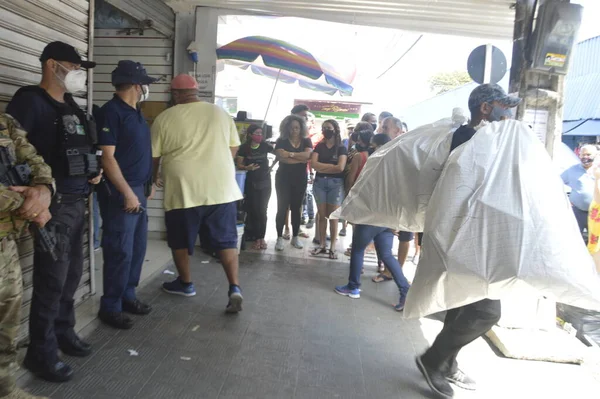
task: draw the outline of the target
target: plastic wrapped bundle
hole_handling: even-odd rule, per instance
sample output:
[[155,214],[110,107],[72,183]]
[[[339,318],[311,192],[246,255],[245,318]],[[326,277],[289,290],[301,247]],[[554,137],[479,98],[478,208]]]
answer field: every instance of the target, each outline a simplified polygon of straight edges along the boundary
[[423,251],[404,311],[406,317],[419,317],[468,304],[486,298],[495,299],[524,296],[543,295],[559,302],[583,308],[600,310],[600,279],[580,234],[569,203],[563,189],[563,184],[544,147],[530,129],[521,122],[509,120],[492,123],[480,129],[470,141],[459,147],[450,155],[429,202],[425,224]]
[[331,217],[343,219],[356,224],[365,224],[405,231],[422,231],[425,219],[425,212],[435,185],[441,173],[449,154],[452,136],[449,132],[454,128],[452,119],[446,118],[432,124],[426,125],[398,137],[384,146],[370,156],[356,183],[341,206]]

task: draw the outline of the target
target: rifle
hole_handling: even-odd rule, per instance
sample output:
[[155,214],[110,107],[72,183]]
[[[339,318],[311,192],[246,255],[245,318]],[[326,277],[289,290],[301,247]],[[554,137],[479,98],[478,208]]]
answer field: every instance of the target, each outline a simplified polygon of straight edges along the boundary
[[[13,165],[11,161],[14,157],[12,158],[7,147],[0,147],[0,183],[6,187],[15,186],[27,186],[29,185],[31,170],[28,164]],[[49,254],[55,262],[58,260],[55,249],[56,244],[55,240],[45,228],[32,223],[30,227],[34,232],[35,234],[39,235],[42,251]]]

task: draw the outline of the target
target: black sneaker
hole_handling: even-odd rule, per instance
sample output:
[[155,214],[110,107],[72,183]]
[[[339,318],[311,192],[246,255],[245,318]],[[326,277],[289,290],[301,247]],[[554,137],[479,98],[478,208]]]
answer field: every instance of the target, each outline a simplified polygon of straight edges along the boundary
[[99,319],[106,324],[114,328],[119,329],[131,329],[133,326],[133,320],[123,313],[117,312],[106,312],[100,311],[98,314]]
[[146,315],[150,313],[152,309],[150,305],[143,303],[137,299],[131,302],[127,301],[123,301],[122,305],[123,311],[131,314],[138,315]]
[[473,391],[477,389],[476,381],[467,375],[459,369],[451,375],[446,377],[448,381],[452,383],[460,388]]
[[416,363],[419,369],[425,378],[428,384],[433,391],[444,398],[454,398],[454,392],[452,388],[446,378],[441,372],[428,368],[423,364],[421,355],[416,358]]

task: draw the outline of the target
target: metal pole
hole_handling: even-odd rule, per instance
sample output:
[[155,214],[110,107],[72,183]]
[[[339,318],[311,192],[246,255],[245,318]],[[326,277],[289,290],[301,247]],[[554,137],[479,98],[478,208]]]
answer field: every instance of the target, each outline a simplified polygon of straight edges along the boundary
[[277,76],[276,81],[273,88],[268,105],[266,110],[264,119],[263,120],[263,125],[266,124],[266,120],[271,103],[278,83],[281,72],[281,69],[279,69]]
[[[94,241],[94,222],[93,218],[94,212],[93,206],[94,208],[93,193],[88,198],[88,244],[90,279],[90,294],[91,296],[95,295],[96,291],[95,266]],[[88,21],[88,60],[93,59],[94,35],[94,22],[95,0],[89,0]],[[88,69],[88,82],[87,105],[88,113],[92,114],[93,104],[93,69]]]
[[490,44],[486,44],[485,60],[484,67],[484,78],[483,83],[490,83],[491,79],[492,69],[492,52],[493,46]]

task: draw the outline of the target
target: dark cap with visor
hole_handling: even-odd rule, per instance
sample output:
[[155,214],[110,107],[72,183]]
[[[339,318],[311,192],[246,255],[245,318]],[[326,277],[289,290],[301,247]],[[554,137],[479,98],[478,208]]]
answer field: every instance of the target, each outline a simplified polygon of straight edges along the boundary
[[484,103],[490,104],[495,101],[496,101],[511,108],[515,107],[520,104],[521,98],[509,96],[502,87],[497,84],[482,84],[473,90],[470,95],[468,102],[469,109],[477,109]]
[[117,68],[113,70],[111,75],[112,85],[115,86],[121,84],[148,85],[157,82],[158,79],[150,77],[141,63],[128,60],[122,60],[118,62]]
[[84,68],[88,69],[96,67],[96,63],[91,61],[84,61],[73,46],[63,42],[57,41],[48,44],[44,49],[39,61],[44,62],[50,59],[57,61],[61,61],[68,62],[79,65]]

